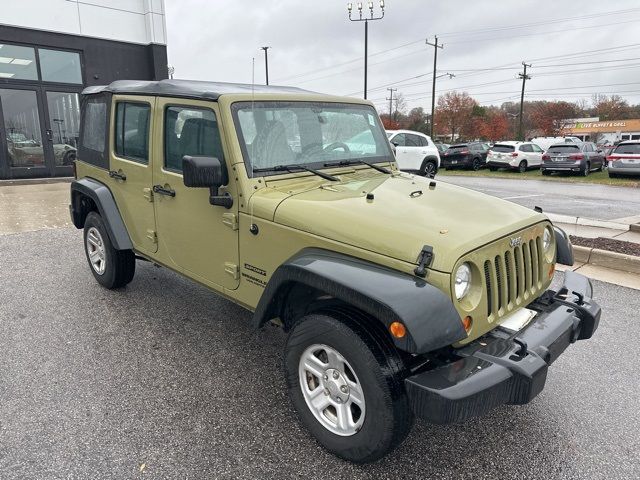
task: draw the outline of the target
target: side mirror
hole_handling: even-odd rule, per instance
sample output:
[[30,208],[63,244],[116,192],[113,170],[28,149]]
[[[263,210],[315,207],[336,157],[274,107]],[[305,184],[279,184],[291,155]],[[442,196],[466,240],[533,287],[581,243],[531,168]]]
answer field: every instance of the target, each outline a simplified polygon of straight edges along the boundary
[[219,159],[214,157],[194,156],[189,156],[185,155],[182,160],[183,174],[183,181],[185,186],[193,188],[210,188],[210,196],[209,200],[211,205],[222,206],[226,208],[231,208],[233,204],[233,199],[229,194],[219,195],[218,189],[222,186],[228,184],[228,174],[225,166]]
[[400,146],[399,143],[395,142],[391,142],[394,147],[396,147]]

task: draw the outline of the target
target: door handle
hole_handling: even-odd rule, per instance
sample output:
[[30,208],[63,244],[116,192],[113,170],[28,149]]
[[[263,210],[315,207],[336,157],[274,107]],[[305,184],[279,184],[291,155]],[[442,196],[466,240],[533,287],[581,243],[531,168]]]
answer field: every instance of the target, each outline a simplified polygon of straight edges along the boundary
[[158,194],[167,196],[171,197],[175,197],[176,195],[176,191],[170,188],[165,188],[160,185],[154,185],[153,188],[153,192]]
[[126,176],[121,170],[119,171],[110,170],[109,173],[109,177],[120,180],[125,181],[127,177]]

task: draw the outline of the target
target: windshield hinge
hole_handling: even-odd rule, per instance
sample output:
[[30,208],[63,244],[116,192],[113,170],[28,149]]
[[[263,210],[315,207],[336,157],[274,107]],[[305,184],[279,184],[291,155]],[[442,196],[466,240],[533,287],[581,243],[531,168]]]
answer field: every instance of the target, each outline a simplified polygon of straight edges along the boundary
[[433,249],[430,245],[425,245],[420,252],[417,259],[418,266],[414,270],[415,275],[424,278],[426,275],[426,267],[430,266],[433,259]]
[[157,244],[157,232],[154,230],[148,229],[147,232],[146,238],[151,241],[152,244]]

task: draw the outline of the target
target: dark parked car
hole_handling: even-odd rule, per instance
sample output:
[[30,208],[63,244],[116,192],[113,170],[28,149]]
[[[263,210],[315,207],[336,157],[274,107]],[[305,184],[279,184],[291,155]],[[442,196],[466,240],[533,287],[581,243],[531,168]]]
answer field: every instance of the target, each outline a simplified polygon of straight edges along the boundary
[[473,142],[469,143],[453,145],[447,149],[441,157],[441,166],[447,169],[460,167],[469,168],[474,170],[478,170],[484,166],[486,162],[487,155],[489,148],[487,144],[480,142]]
[[605,157],[602,151],[598,149],[594,143],[589,142],[585,142],[581,144],[571,144],[565,143],[552,145],[542,157],[542,161],[541,170],[543,175],[549,175],[553,172],[571,172],[580,174],[586,176],[592,171],[601,171],[605,165]]

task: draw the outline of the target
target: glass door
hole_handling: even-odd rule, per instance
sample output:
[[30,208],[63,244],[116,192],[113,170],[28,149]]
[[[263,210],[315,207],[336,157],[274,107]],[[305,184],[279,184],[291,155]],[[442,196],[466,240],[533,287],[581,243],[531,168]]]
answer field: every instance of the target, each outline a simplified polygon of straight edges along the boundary
[[0,169],[4,170],[4,176],[9,178],[24,177],[41,177],[50,175],[50,168],[47,161],[48,154],[50,147],[47,142],[46,134],[42,120],[41,102],[38,101],[40,95],[38,90],[11,88],[0,88],[0,142],[2,146],[2,153],[0,157]]
[[79,96],[77,92],[46,91],[47,122],[46,126],[51,139],[53,154],[53,170],[52,175],[59,176],[72,175],[72,167],[76,157],[79,136],[80,114]]

